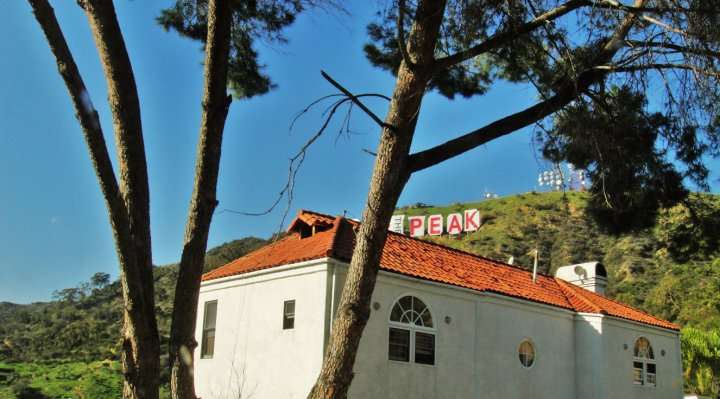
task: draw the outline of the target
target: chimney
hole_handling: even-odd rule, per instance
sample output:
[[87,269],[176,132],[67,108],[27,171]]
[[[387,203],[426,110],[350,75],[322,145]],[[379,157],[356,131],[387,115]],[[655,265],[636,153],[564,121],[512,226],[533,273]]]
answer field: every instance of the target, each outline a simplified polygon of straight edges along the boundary
[[564,280],[600,295],[604,295],[607,287],[607,273],[605,267],[599,262],[589,262],[585,263],[571,265],[558,268],[555,274],[556,277]]

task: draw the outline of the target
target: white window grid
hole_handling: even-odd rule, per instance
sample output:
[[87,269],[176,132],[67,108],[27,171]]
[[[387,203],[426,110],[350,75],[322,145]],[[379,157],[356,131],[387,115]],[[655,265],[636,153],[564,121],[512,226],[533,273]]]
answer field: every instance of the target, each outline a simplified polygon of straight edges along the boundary
[[[432,312],[425,302],[412,295],[403,295],[395,301],[391,310],[391,318],[394,309],[400,305],[403,314],[399,317],[400,321],[389,320],[389,328],[404,330],[409,332],[410,340],[408,361],[394,360],[390,359],[391,361],[405,363],[409,362],[416,363],[415,354],[416,356],[416,332],[426,333],[433,336],[434,343],[433,348],[433,358],[436,358],[437,336],[437,331],[434,327],[434,321],[432,318]],[[405,297],[410,297],[412,301],[410,309],[404,309],[400,303]],[[420,302],[424,308],[418,312],[415,309],[415,300]],[[431,364],[418,363],[422,365],[434,366],[435,361]],[[429,318],[429,326],[425,326]],[[388,339],[389,337],[389,329],[388,330]]]

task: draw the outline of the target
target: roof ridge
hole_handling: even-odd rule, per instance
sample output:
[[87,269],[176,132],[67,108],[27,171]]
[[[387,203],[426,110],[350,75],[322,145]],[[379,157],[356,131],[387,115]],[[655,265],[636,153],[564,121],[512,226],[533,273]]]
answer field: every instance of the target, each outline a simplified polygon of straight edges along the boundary
[[[471,252],[455,248],[444,245],[431,241],[421,239],[404,234],[388,230],[388,233],[394,235],[410,239],[421,243],[439,247],[443,249],[462,254],[475,258],[495,263],[500,266],[516,269],[523,272],[531,274],[533,272],[520,266],[510,264],[483,256],[472,253]],[[537,272],[537,274],[548,278],[552,278],[555,276],[541,272]]]
[[642,310],[617,301],[604,295],[603,295],[587,290],[582,289],[584,294],[591,294],[591,296],[597,296],[601,298],[609,301],[619,306],[631,309],[637,312],[654,319],[661,322],[667,323],[678,326],[680,326],[675,323],[673,323],[653,315]]
[[595,313],[606,314],[607,312],[598,305],[593,302],[584,296],[584,292],[581,293],[579,290],[574,290],[575,286],[569,287],[570,283],[560,278],[556,277],[554,279],[558,284],[561,290],[568,300],[568,302],[572,305],[569,294],[578,299],[586,305],[594,309]]
[[289,239],[297,235],[296,233],[291,233],[281,238],[273,240],[273,241],[266,245],[264,245],[249,252],[248,252],[241,256],[219,266],[214,269],[202,274],[203,280],[207,276],[214,274],[215,272],[232,264],[245,257],[260,251],[267,251]]
[[337,217],[335,216],[331,216],[331,215],[318,212],[301,208],[301,209],[298,210],[298,215],[304,213],[308,213],[329,218],[334,219]]

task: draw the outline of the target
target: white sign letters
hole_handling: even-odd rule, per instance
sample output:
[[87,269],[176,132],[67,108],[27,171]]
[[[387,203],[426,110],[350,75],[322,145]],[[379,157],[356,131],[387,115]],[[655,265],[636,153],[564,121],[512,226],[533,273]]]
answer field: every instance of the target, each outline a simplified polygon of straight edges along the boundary
[[389,230],[398,233],[402,234],[404,231],[404,221],[405,215],[393,215],[391,219],[390,226]]
[[[408,216],[409,232],[412,237],[417,237],[425,235],[425,216]],[[404,231],[400,232],[404,234]]]
[[[463,232],[470,232],[477,231],[481,225],[481,216],[479,210],[475,209],[468,209],[461,213],[452,213],[443,218],[443,215],[437,214],[426,216],[408,216],[408,232],[410,236],[415,237],[423,236],[426,234],[433,236],[441,235],[445,232],[451,235],[461,234]],[[401,234],[405,234],[404,223],[405,215],[393,215],[390,224],[389,230]]]

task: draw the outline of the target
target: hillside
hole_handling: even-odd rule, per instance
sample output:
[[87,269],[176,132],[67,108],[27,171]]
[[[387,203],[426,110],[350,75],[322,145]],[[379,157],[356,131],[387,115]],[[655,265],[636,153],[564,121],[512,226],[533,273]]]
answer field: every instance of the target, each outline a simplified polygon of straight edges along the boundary
[[684,204],[661,210],[653,227],[630,230],[625,233],[617,234],[606,231],[586,212],[587,195],[579,192],[567,192],[537,193],[533,192],[473,203],[433,206],[421,204],[400,208],[395,214],[415,215],[448,214],[471,208],[479,208],[483,224],[477,232],[455,236],[425,237],[433,241],[505,262],[513,255],[516,264],[530,269],[533,263],[532,250],[539,249],[539,272],[552,273],[560,266],[594,260],[602,260],[609,273],[609,296],[680,324],[709,328],[720,328],[720,251],[720,197],[712,195],[694,195]]
[[[699,379],[720,374],[718,367],[706,368],[705,364],[720,364],[720,254],[720,196],[694,194],[687,203],[660,212],[653,226],[618,234],[606,231],[586,212],[587,196],[582,193],[528,193],[474,203],[433,206],[419,204],[398,209],[397,214],[414,215],[447,214],[475,207],[481,211],[482,225],[478,231],[458,236],[426,237],[435,242],[503,261],[513,255],[516,265],[530,269],[533,261],[530,251],[539,249],[539,270],[550,274],[559,266],[593,260],[602,260],[609,272],[609,295],[627,303],[669,320],[697,329],[683,329],[683,352],[692,354],[697,362],[686,381],[688,390],[698,391]],[[51,302],[20,305],[4,302],[0,304],[0,367],[13,367],[18,375],[12,386],[0,387],[0,398],[24,397],[18,392],[42,392],[43,396],[26,396],[58,398],[74,395],[102,398],[118,397],[120,382],[118,371],[118,347],[121,322],[121,301],[118,281],[112,283],[106,274],[98,273],[88,282],[57,292]],[[158,320],[163,345],[167,344],[177,264],[155,267]],[[205,270],[211,270],[265,244],[266,240],[250,237],[226,243],[208,251]]]
[[[117,359],[121,324],[121,295],[119,282],[110,282],[108,274],[98,273],[88,282],[81,283],[78,287],[68,288],[54,293],[54,301],[21,305],[4,302],[0,303],[0,361],[87,361],[107,359]],[[171,311],[177,273],[177,264],[156,267],[154,271],[158,322],[163,344],[169,335]],[[249,237],[226,243],[208,251],[204,269],[210,270],[257,248],[267,242],[263,239]]]

